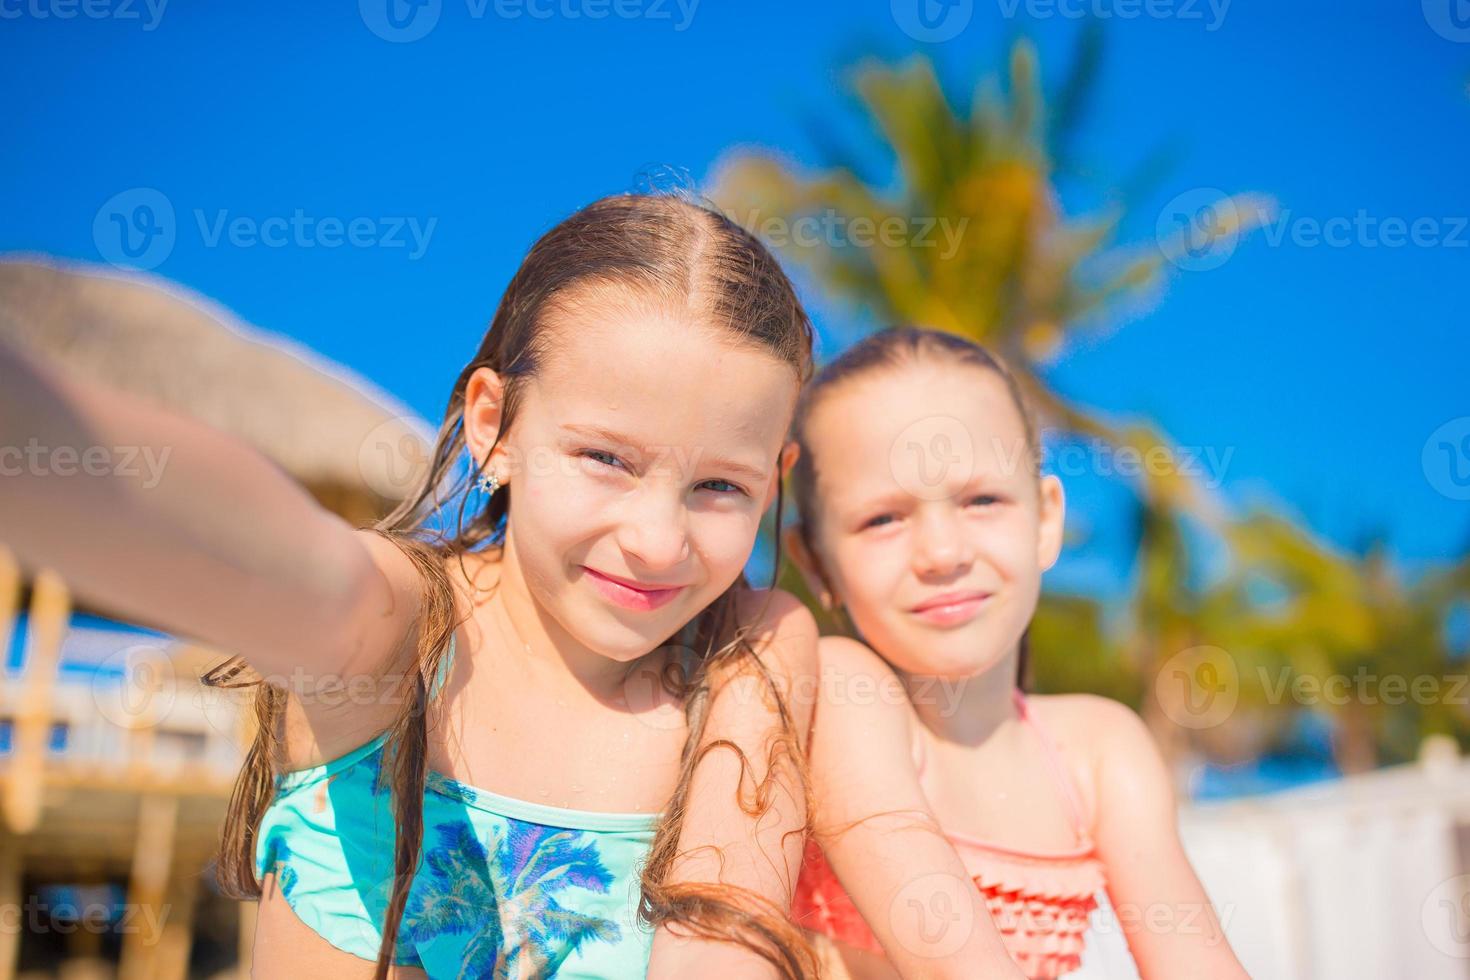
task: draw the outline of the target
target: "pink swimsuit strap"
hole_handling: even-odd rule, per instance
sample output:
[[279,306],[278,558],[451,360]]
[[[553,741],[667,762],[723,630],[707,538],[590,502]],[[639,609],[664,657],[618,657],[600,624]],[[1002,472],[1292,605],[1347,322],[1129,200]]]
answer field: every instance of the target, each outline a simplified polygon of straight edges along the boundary
[[[1083,849],[1090,848],[1091,842],[1085,808],[1079,791],[1067,765],[1048,730],[1036,715],[1023,692],[1018,687],[1012,688],[1011,697],[1020,718],[1030,726],[1037,735],[1054,781],[1058,786],[1067,808],[1069,819],[1079,839],[1079,846]],[[922,737],[916,737],[914,750],[917,770],[921,776],[925,765],[925,754]],[[983,846],[994,846],[982,840],[962,837],[967,842]]]

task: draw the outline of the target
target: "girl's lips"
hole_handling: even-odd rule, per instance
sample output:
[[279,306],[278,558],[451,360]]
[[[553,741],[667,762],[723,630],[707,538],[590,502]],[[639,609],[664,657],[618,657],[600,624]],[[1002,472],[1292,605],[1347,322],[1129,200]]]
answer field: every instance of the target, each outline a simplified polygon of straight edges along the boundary
[[910,611],[913,615],[931,625],[943,627],[957,626],[967,622],[976,617],[990,595],[979,593],[969,593],[938,602],[928,602]]
[[634,586],[623,580],[613,578],[586,566],[581,566],[591,583],[604,598],[624,608],[637,611],[648,611],[659,608],[673,599],[685,587],[679,586],[657,589],[650,589]]

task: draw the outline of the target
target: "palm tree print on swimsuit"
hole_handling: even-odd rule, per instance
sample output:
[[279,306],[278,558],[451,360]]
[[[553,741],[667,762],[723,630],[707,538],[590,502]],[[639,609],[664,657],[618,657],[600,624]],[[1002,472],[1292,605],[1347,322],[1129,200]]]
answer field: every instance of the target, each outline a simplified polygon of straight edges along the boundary
[[588,942],[618,943],[623,936],[618,924],[610,920],[568,909],[557,901],[557,894],[574,887],[605,893],[613,881],[593,842],[585,840],[583,833],[507,819],[494,844],[494,858],[467,822],[456,821],[435,825],[436,843],[428,849],[404,915],[403,934],[410,942],[423,942],[445,934],[471,934],[461,956],[460,977],[504,979],[552,977],[566,958]]

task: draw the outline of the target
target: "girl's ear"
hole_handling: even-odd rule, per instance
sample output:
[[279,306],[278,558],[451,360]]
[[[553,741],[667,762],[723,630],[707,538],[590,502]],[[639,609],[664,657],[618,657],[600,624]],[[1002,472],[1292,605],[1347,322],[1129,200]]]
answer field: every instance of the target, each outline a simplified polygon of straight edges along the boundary
[[794,523],[784,528],[781,535],[783,548],[799,571],[810,593],[817,598],[823,609],[829,611],[833,608],[835,601],[831,589],[827,586],[820,564],[807,546],[799,524]]
[[1038,564],[1042,571],[1049,570],[1058,559],[1063,540],[1065,513],[1065,499],[1062,484],[1054,474],[1041,477],[1039,488],[1039,505]]
[[[480,367],[472,373],[466,384],[464,402],[463,428],[466,446],[476,465],[485,462],[499,435],[503,413],[504,385],[498,374],[489,367]],[[501,483],[508,483],[508,474],[500,474]],[[483,472],[489,473],[493,467],[487,463]],[[502,455],[497,446],[497,456]]]
[[800,455],[800,448],[798,443],[794,441],[789,441],[783,447],[778,460],[778,468],[769,488],[762,508],[762,512],[768,509],[774,500],[778,488],[795,464]]

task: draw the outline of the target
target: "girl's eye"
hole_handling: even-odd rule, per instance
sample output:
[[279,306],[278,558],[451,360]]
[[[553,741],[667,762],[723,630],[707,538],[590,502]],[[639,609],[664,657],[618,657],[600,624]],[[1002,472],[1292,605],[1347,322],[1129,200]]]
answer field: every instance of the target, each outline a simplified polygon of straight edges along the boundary
[[990,506],[1001,502],[1000,498],[994,495],[986,494],[982,494],[971,498],[969,504],[978,504],[982,506]]
[[704,482],[701,486],[717,485],[726,489],[716,489],[715,492],[722,494],[728,494],[733,493],[744,494],[745,492],[741,487],[728,481],[722,480],[710,480]]
[[584,450],[579,453],[581,457],[593,460],[607,466],[621,468],[619,459],[614,454],[599,450]]
[[882,514],[868,520],[861,528],[866,529],[874,527],[883,526],[894,519],[893,515],[889,514]]
[[[622,470],[627,468],[622,460],[610,452],[592,449],[578,451],[578,456],[595,462],[603,466]],[[708,487],[715,492],[723,495],[732,493],[745,494],[745,490],[738,485],[724,480],[711,480],[703,482],[700,487]]]

